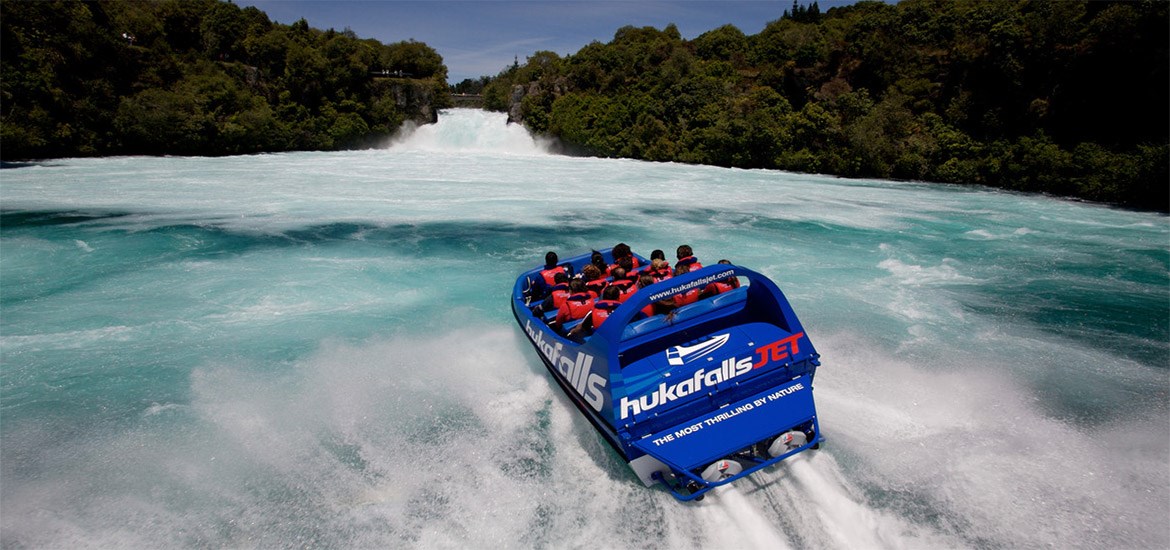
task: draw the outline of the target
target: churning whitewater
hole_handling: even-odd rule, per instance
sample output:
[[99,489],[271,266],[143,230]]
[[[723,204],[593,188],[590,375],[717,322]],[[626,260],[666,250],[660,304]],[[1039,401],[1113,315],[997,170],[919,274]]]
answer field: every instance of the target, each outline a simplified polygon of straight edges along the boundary
[[[285,547],[908,548],[1164,548],[1170,545],[1170,227],[1165,216],[976,188],[559,156],[498,114],[456,109],[376,150],[209,158],[118,158],[53,160],[0,170],[0,547]],[[761,272],[781,285],[823,357],[815,385],[824,446],[687,504],[643,485],[559,391],[511,319],[507,299],[516,275],[554,249],[564,257],[623,241],[640,253],[690,244],[705,263],[724,258]]]

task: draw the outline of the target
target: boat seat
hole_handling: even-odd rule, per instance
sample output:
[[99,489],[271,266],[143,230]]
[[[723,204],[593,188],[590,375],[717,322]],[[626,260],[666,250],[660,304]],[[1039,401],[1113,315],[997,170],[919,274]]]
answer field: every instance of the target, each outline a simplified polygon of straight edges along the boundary
[[655,315],[642,320],[629,323],[623,331],[622,339],[626,340],[639,336],[694,318],[704,315],[712,311],[746,301],[747,287],[742,287],[675,309],[672,321],[667,321],[667,315]]

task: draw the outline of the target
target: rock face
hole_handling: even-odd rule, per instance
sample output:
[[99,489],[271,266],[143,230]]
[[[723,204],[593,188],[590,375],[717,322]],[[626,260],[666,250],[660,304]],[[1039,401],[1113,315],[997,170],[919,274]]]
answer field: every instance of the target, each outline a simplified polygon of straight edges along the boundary
[[532,97],[534,101],[542,102],[549,106],[557,98],[565,94],[569,88],[569,81],[562,76],[550,84],[537,81],[532,81],[526,84],[517,84],[513,86],[508,105],[508,123],[514,122],[524,124],[525,115],[523,105],[525,98]]
[[[522,101],[527,92],[524,85],[518,84],[513,86],[511,95],[509,99],[508,116],[508,123],[523,123]],[[533,87],[537,86],[537,82],[531,82],[528,87]]]
[[439,101],[434,91],[434,87],[429,80],[392,79],[387,82],[389,92],[393,95],[398,110],[404,114],[405,118],[419,124],[429,124],[436,123],[438,119]]

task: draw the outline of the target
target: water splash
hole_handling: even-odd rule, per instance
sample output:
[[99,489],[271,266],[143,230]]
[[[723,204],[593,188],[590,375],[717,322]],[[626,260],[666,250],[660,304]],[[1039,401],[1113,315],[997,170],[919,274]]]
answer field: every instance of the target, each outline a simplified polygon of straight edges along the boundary
[[392,150],[405,151],[443,152],[449,154],[478,153],[489,153],[532,156],[549,154],[548,143],[533,137],[522,125],[508,123],[506,114],[472,109],[441,110],[437,124],[419,126],[408,122],[390,144]]

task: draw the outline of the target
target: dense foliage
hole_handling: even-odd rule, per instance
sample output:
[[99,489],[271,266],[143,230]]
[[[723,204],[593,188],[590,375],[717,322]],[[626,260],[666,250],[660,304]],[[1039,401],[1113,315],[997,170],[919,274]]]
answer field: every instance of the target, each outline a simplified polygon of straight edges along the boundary
[[1170,107],[1167,1],[1107,2],[1031,0],[904,0],[896,5],[873,1],[829,10],[797,8],[750,37],[730,24],[685,41],[675,28],[621,28],[608,44],[594,42],[568,57],[542,51],[488,82],[483,93],[487,108],[516,112],[525,124],[597,155],[836,174],[982,184],[1024,191],[1037,191],[1167,210]]
[[303,19],[289,26],[274,23],[260,10],[215,0],[7,1],[0,3],[0,153],[6,159],[108,154],[227,154],[300,149],[330,149],[359,146],[395,131],[405,118],[418,117],[420,110],[443,107],[448,99],[445,68],[439,55],[425,44],[410,41],[387,45],[371,39],[359,39],[350,31],[312,30]]

